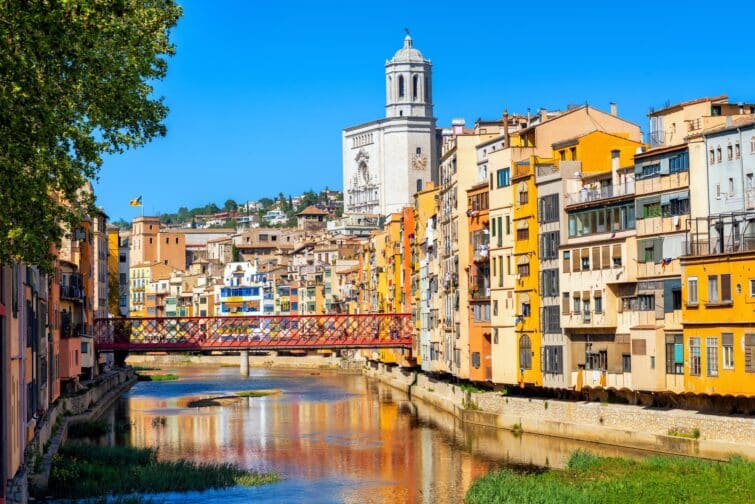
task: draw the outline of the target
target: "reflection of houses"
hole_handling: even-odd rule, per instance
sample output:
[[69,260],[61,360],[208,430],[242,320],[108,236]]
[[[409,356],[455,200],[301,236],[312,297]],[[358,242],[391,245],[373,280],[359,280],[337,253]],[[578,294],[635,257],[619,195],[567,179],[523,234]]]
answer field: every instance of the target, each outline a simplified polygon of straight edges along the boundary
[[77,266],[72,262],[60,260],[60,337],[59,364],[59,374],[61,381],[61,386],[65,389],[78,379],[81,372],[81,336],[84,332],[84,327],[86,323],[86,314],[84,309],[85,295],[82,276],[78,271]]

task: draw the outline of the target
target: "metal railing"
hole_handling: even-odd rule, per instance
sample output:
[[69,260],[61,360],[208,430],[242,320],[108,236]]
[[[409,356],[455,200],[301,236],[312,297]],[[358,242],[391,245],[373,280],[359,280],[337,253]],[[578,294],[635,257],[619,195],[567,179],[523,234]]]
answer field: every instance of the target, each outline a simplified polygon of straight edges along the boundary
[[568,204],[576,204],[612,198],[622,196],[635,194],[635,181],[629,181],[624,183],[616,185],[608,185],[601,187],[592,188],[586,187],[577,192],[568,194]]

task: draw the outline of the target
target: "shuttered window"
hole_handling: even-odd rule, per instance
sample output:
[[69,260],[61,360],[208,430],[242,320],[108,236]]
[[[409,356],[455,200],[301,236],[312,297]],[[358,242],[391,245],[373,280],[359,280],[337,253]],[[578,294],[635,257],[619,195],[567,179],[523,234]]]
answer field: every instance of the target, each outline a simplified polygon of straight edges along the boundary
[[749,373],[755,373],[755,333],[747,333],[744,335],[745,365],[745,371]]
[[597,270],[601,268],[601,256],[600,247],[593,247],[592,250],[592,268],[593,270]]
[[569,251],[564,251],[563,254],[563,269],[564,273],[570,273],[571,267],[570,269],[571,252]]
[[721,285],[721,303],[729,303],[732,301],[731,294],[731,274],[722,274],[720,279]]
[[610,251],[610,246],[604,245],[601,249],[601,264],[603,269],[610,268],[611,264]]
[[639,356],[646,355],[646,340],[642,339],[633,339],[631,343],[632,343],[632,355],[637,355]]

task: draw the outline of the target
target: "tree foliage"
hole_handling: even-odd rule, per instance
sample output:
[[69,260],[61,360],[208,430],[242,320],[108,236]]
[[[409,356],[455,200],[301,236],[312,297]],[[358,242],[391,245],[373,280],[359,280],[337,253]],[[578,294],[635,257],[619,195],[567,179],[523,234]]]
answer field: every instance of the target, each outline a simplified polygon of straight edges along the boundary
[[169,36],[182,11],[173,0],[56,0],[39,1],[2,0],[0,4],[0,183],[0,264],[15,260],[47,267],[51,264],[50,243],[58,243],[65,232],[76,227],[83,217],[93,211],[94,197],[86,188],[87,182],[96,178],[104,156],[140,146],[165,133],[164,120],[168,110],[162,99],[154,97],[152,84],[166,76],[168,57],[175,52]]

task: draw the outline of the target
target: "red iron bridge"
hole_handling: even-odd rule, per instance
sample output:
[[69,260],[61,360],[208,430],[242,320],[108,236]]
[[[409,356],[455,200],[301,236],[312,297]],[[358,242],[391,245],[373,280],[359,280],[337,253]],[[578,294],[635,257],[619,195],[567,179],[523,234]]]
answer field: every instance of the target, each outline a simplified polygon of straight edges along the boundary
[[118,318],[96,319],[94,326],[95,348],[99,351],[146,352],[156,351],[165,352],[261,350],[354,349],[411,348],[413,327],[411,314],[390,314],[281,315],[259,316],[158,317]]

